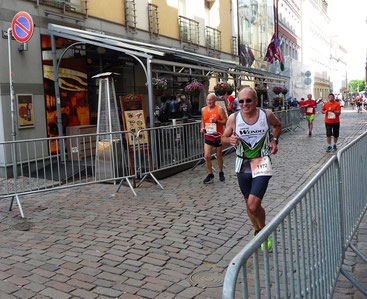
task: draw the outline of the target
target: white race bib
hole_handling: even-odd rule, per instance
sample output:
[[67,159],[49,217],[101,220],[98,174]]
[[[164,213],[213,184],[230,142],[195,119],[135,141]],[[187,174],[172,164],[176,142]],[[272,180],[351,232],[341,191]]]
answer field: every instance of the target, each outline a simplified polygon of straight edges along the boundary
[[207,134],[212,134],[217,133],[217,127],[216,123],[205,123],[205,129]]
[[251,159],[251,164],[252,177],[254,178],[258,176],[272,176],[272,165],[269,157],[267,156],[260,158]]
[[313,113],[313,108],[307,108],[307,113]]
[[327,115],[328,117],[328,119],[335,119],[336,117],[335,113],[329,111]]

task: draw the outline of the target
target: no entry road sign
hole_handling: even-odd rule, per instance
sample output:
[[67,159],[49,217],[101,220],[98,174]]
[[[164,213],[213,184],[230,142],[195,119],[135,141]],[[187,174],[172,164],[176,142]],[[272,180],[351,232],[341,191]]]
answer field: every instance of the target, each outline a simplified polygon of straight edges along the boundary
[[18,42],[23,43],[27,42],[32,36],[33,32],[34,26],[32,18],[27,12],[22,11],[17,13],[14,17],[12,21],[12,33],[14,37]]

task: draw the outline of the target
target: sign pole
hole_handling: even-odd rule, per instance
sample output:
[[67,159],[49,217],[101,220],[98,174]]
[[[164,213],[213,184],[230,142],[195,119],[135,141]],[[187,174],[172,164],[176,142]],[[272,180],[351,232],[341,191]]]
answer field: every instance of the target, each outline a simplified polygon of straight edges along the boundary
[[17,174],[17,170],[16,151],[16,147],[15,143],[16,139],[16,133],[15,112],[15,100],[13,82],[12,64],[11,53],[11,33],[12,29],[8,28],[7,32],[8,36],[8,44],[9,66],[9,71],[10,89],[11,109],[12,131],[12,152],[13,168],[13,172],[15,184],[16,184]]

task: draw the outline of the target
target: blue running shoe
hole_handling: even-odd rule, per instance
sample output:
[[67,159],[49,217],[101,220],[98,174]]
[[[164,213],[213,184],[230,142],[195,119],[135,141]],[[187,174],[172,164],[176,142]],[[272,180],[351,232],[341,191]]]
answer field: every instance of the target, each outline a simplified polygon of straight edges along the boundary
[[337,147],[335,143],[333,146],[333,151],[337,151]]
[[330,152],[332,150],[332,146],[330,145],[329,145],[326,150],[326,152]]

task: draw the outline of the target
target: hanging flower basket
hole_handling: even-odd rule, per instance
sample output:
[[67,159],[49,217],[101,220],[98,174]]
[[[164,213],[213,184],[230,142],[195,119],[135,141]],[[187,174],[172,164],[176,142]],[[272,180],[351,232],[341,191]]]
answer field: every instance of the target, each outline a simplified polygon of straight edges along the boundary
[[185,86],[185,93],[189,95],[195,96],[199,96],[202,90],[203,92],[204,88],[204,85],[201,83],[197,82],[193,82]]
[[214,90],[217,94],[221,96],[226,94],[229,95],[234,91],[234,86],[226,83],[219,83],[214,86]]
[[288,89],[287,88],[283,88],[281,92],[284,96],[288,93]]
[[267,88],[263,86],[257,86],[256,88],[255,86],[255,90],[256,92],[258,97],[267,93]]
[[[154,95],[159,96],[163,95],[164,91],[167,90],[168,84],[167,85],[167,80],[156,78],[152,78],[152,82],[153,92]],[[147,86],[148,84],[149,83],[144,84]]]
[[282,94],[283,88],[282,87],[276,86],[272,88],[273,93],[276,93],[274,94],[279,95],[281,92]]

